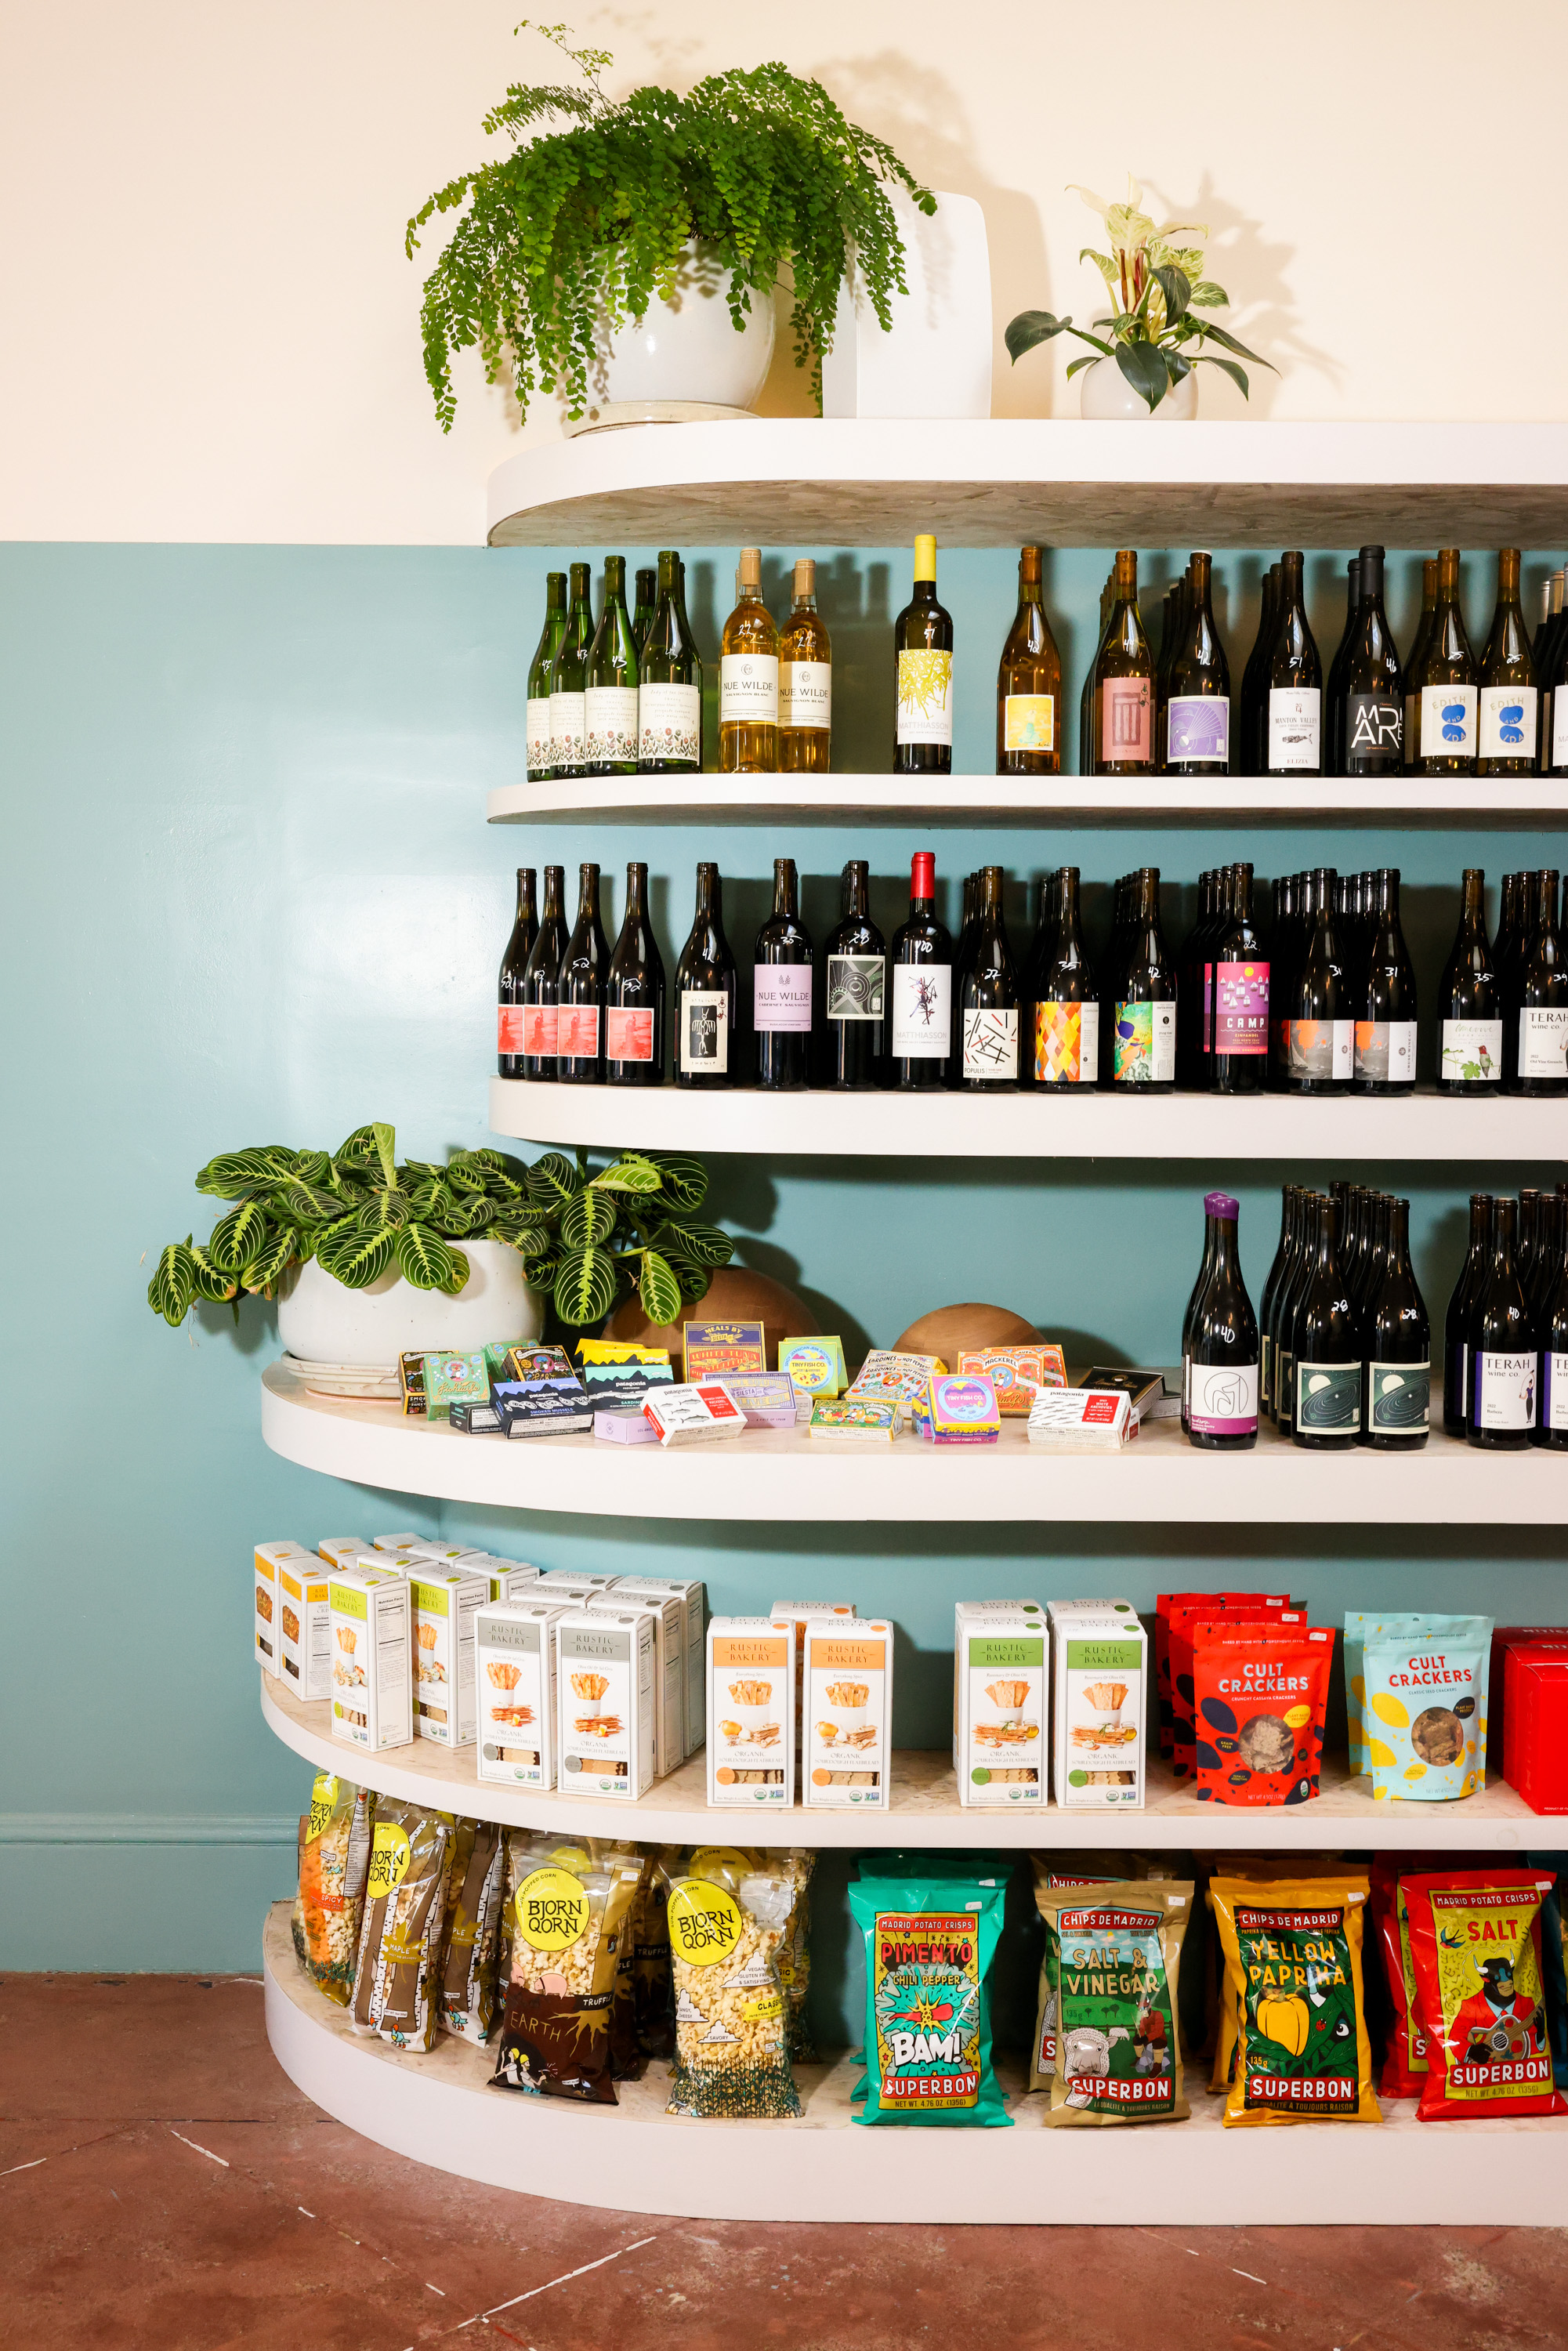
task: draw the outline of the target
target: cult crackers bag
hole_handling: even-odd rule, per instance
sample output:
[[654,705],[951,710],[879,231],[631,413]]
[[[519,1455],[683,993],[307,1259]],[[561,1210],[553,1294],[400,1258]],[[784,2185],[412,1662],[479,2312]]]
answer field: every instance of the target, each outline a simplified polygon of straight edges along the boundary
[[1364,2018],[1361,1959],[1363,1917],[1370,1888],[1364,1876],[1349,1872],[1340,1877],[1258,1883],[1216,1876],[1208,1891],[1226,1956],[1226,2000],[1234,2007],[1239,2045],[1223,2117],[1226,2126],[1266,2126],[1322,2120],[1382,2121],[1371,2079],[1372,2055]]
[[1468,1797],[1485,1786],[1487,1754],[1487,1687],[1493,1625],[1485,1616],[1432,1617],[1412,1633],[1365,1635],[1362,1665],[1364,1697],[1364,1743],[1375,1800],[1437,1801]]
[[858,2122],[921,2124],[940,2126],[1011,2126],[991,2063],[988,1980],[1002,1924],[1007,1880],[949,1876],[925,1872],[901,1879],[863,1879],[849,1887],[852,1913],[863,1936],[866,1980],[866,2101]]
[[1176,1991],[1182,1938],[1191,1912],[1192,1885],[1123,1880],[1096,1886],[1035,1892],[1047,1938],[1042,1980],[1056,2026],[1046,2121],[1052,2126],[1113,2125],[1182,2119],[1188,2115],[1176,2020]]
[[1568,2115],[1568,2104],[1555,2088],[1546,2021],[1542,1964],[1540,1909],[1553,1883],[1549,1870],[1489,1868],[1412,1876],[1401,1881],[1409,1913],[1410,1943],[1429,2067],[1417,2108],[1418,2120]]
[[1319,1794],[1322,1747],[1333,1649],[1333,1631],[1311,1627],[1296,1611],[1261,1624],[1195,1625],[1192,1635],[1192,1679],[1196,1713],[1193,1779],[1199,1801],[1240,1807],[1285,1806],[1310,1801]]

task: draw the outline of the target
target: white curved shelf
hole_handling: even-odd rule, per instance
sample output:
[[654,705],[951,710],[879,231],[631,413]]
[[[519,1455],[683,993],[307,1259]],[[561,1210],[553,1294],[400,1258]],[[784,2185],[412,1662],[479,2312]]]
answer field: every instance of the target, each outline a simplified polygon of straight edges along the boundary
[[1322,820],[1354,826],[1390,821],[1484,827],[1518,818],[1555,819],[1568,815],[1568,779],[1539,778],[1490,782],[1482,803],[1473,780],[1369,780],[1358,790],[1354,779],[1312,778],[1297,786],[1280,778],[1228,777],[1205,780],[1175,777],[1154,778],[1134,800],[1124,778],[1071,776],[1034,780],[963,774],[931,778],[845,773],[809,778],[797,775],[610,778],[513,783],[491,789],[486,819],[492,824],[552,823],[580,820],[664,825],[700,822],[837,825],[848,822],[956,827],[1027,822],[1048,829],[1082,819],[1107,824],[1268,820],[1294,824]]
[[997,1447],[935,1448],[905,1431],[887,1447],[812,1441],[800,1430],[754,1430],[710,1446],[673,1449],[613,1445],[587,1436],[517,1440],[459,1436],[445,1426],[403,1416],[396,1405],[319,1397],[277,1363],[264,1373],[261,1430],[270,1448],[299,1465],[371,1488],[538,1512],[754,1522],[1034,1523],[1561,1524],[1568,1516],[1568,1463],[1556,1453],[1489,1454],[1435,1432],[1423,1452],[1379,1455],[1356,1447],[1332,1463],[1267,1429],[1254,1450],[1236,1455],[1207,1453],[1188,1445],[1175,1420],[1147,1426],[1126,1456],[1050,1456],[1028,1445],[1021,1422],[1009,1422]]
[[1458,2161],[1450,2132],[1416,2124],[1413,2101],[1385,2105],[1384,2126],[1316,2124],[1298,2187],[1282,2205],[1275,2166],[1260,2160],[1254,2132],[1226,2130],[1194,2064],[1186,2075],[1192,2118],[1181,2124],[1118,2129],[1052,2130],[1005,2057],[998,2066],[1015,2127],[970,2130],[957,2151],[946,2131],[855,2126],[849,2095],[861,2068],[850,2060],[795,2070],[803,2112],[800,2121],[695,2122],[667,2116],[668,2067],[653,2062],[641,2081],[618,2085],[614,2108],[501,2093],[488,2087],[494,2059],[487,2050],[441,2034],[429,2053],[406,2053],[350,2031],[345,2013],[306,1980],[294,1957],[286,1902],[268,1911],[264,1939],[266,2024],[274,2055],[297,2086],[334,2117],[377,2144],[464,2179],[622,2212],[718,2220],[852,2222],[1121,2223],[1133,2212],[1145,2225],[1279,2226],[1280,2222],[1560,2226],[1568,2180],[1568,2125],[1559,2120],[1468,2124],[1466,2134],[1488,2133],[1486,2158]]
[[1145,1098],[1097,1091],[999,1094],[725,1091],[537,1083],[489,1077],[489,1124],[496,1134],[571,1147],[765,1154],[770,1156],[1197,1160],[1218,1171],[1233,1161],[1295,1158],[1464,1162],[1562,1160],[1568,1152],[1568,1112],[1560,1102],[1508,1096],[1479,1102],[1421,1088],[1411,1098],[1234,1097],[1193,1092]]
[[489,475],[487,537],[497,546],[733,545],[745,541],[791,549],[903,545],[918,527],[952,546],[1088,545],[1338,548],[1377,539],[1395,549],[1450,543],[1560,548],[1568,538],[1568,427],[1562,424],[1202,422],[1151,432],[1076,419],[892,421],[749,418],[739,422],[636,426],[525,446]]
[[564,1792],[514,1790],[477,1780],[474,1749],[452,1751],[426,1740],[369,1757],[329,1735],[329,1700],[301,1703],[263,1670],[260,1684],[263,1719],[283,1742],[319,1770],[347,1772],[393,1798],[520,1827],[686,1844],[725,1835],[765,1847],[943,1849],[977,1845],[1018,1852],[1043,1848],[1233,1851],[1481,1849],[1513,1852],[1550,1845],[1556,1823],[1532,1813],[1509,1785],[1495,1778],[1479,1797],[1437,1804],[1377,1802],[1366,1777],[1349,1778],[1343,1757],[1324,1761],[1320,1798],[1301,1805],[1264,1809],[1214,1806],[1184,1789],[1159,1761],[1151,1762],[1146,1809],[1123,1814],[1069,1811],[1057,1807],[978,1810],[959,1807],[947,1750],[899,1750],[894,1754],[891,1808],[887,1813],[845,1813],[794,1809],[756,1816],[707,1806],[705,1758],[699,1754],[632,1805]]

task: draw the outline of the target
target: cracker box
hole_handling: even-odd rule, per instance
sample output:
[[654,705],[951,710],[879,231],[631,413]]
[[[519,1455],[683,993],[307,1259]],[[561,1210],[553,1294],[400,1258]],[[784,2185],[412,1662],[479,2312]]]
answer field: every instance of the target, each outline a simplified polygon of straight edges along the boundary
[[332,1696],[332,1644],[329,1626],[329,1569],[318,1555],[302,1550],[277,1562],[281,1678],[296,1698],[318,1701]]
[[584,1604],[588,1613],[645,1614],[653,1618],[654,1634],[654,1777],[663,1777],[678,1769],[685,1758],[684,1607],[674,1592],[637,1592],[620,1580],[612,1591],[597,1593]]
[[404,1546],[390,1546],[395,1551],[401,1548],[436,1565],[452,1566],[482,1555],[466,1545],[443,1543],[432,1539],[415,1538]]
[[643,1414],[658,1434],[661,1445],[667,1447],[736,1437],[745,1432],[746,1416],[720,1380],[705,1380],[696,1383],[674,1384],[663,1390],[651,1392],[643,1404]]
[[855,1610],[852,1603],[803,1603],[784,1601],[774,1603],[769,1612],[770,1621],[777,1625],[792,1625],[795,1637],[794,1726],[796,1754],[795,1797],[799,1802],[800,1761],[803,1751],[803,1703],[806,1625],[812,1616],[854,1617]]
[[1062,1351],[1059,1344],[1041,1343],[1037,1344],[983,1348],[958,1352],[956,1371],[991,1378],[1002,1416],[1028,1416],[1037,1391],[1044,1387],[1066,1387],[1067,1376]]
[[283,1559],[310,1555],[293,1539],[258,1543],[254,1551],[255,1599],[255,1653],[259,1662],[273,1675],[282,1678],[279,1604],[277,1587],[277,1569]]
[[890,1806],[894,1627],[887,1621],[821,1617],[807,1621],[801,1779],[804,1802],[807,1809],[859,1809],[886,1811]]
[[1142,1809],[1145,1802],[1145,1738],[1146,1725],[1147,1641],[1136,1612],[1124,1600],[1051,1602],[1049,1610],[1051,1635],[1053,1795],[1063,1808],[1086,1810]]
[[332,1690],[331,1735],[371,1754],[412,1743],[413,1737],[412,1667],[412,1590],[406,1577],[393,1571],[333,1569],[329,1579]]
[[[672,1760],[664,1761],[665,1750],[661,1746],[661,1774],[675,1769],[697,1750],[703,1741],[693,1735],[691,1684],[692,1630],[686,1587],[671,1580],[632,1577],[617,1579],[612,1596],[634,1605],[651,1604],[660,1611],[664,1621],[660,1666],[661,1678],[674,1672],[674,1695],[661,1703],[674,1706],[679,1742],[670,1750]],[[701,1586],[697,1586],[695,1655],[700,1680],[702,1663]]]
[[706,1587],[702,1581],[650,1575],[628,1580],[633,1592],[674,1592],[683,1604],[686,1664],[685,1719],[686,1752],[694,1755],[704,1746],[706,1734]]
[[683,1380],[694,1383],[724,1376],[731,1371],[765,1372],[767,1368],[763,1324],[759,1322],[690,1321],[683,1326]]
[[417,1567],[409,1579],[413,1606],[415,1735],[455,1748],[471,1745],[476,1738],[476,1698],[473,1625],[476,1612],[489,1600],[489,1575],[466,1564],[457,1568]]
[[546,1597],[556,1592],[570,1592],[573,1596],[585,1597],[590,1593],[611,1589],[620,1579],[612,1572],[544,1571],[539,1573],[538,1582],[547,1590],[541,1591],[540,1597]]
[[359,1536],[323,1538],[317,1546],[319,1554],[331,1566],[350,1566],[361,1554],[371,1548]]
[[1049,1771],[1049,1627],[1044,1610],[1034,1601],[1009,1603],[956,1603],[955,1640],[954,1767],[959,1803],[972,1808],[1042,1807],[1046,1802]]
[[841,1395],[848,1383],[841,1338],[831,1335],[789,1339],[779,1343],[778,1369],[790,1377],[796,1388],[811,1396],[834,1397]]
[[464,1564],[473,1573],[485,1573],[488,1581],[488,1600],[491,1604],[538,1598],[540,1572],[536,1566],[488,1554],[476,1554]]
[[478,1779],[548,1791],[556,1785],[559,1728],[554,1626],[570,1607],[528,1601],[487,1602],[474,1614]]
[[990,1377],[979,1374],[942,1374],[925,1382],[913,1401],[913,1419],[915,1435],[925,1441],[939,1444],[988,1444],[999,1441],[1000,1416],[997,1393]]
[[396,1552],[421,1548],[427,1540],[416,1531],[406,1531],[381,1535],[372,1539],[371,1548],[379,1552]]
[[562,1615],[555,1624],[559,1728],[559,1788],[562,1792],[635,1802],[646,1792],[654,1778],[656,1706],[655,1633],[652,1610],[602,1611],[584,1607]]
[[776,1624],[766,1617],[715,1617],[707,1629],[707,1657],[710,1706],[707,1748],[707,1800],[710,1806],[748,1811],[790,1809],[794,1802],[795,1642],[793,1624]]

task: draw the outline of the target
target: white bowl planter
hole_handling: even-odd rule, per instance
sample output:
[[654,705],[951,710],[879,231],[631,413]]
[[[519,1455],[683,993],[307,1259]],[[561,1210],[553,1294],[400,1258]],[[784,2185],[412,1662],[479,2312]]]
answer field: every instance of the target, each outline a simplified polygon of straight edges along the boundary
[[469,1259],[469,1279],[455,1297],[415,1288],[392,1269],[365,1289],[350,1290],[334,1279],[315,1261],[290,1270],[278,1288],[278,1334],[287,1352],[298,1358],[336,1365],[363,1365],[369,1371],[392,1371],[403,1351],[468,1353],[494,1341],[533,1342],[543,1332],[545,1301],[527,1286],[522,1261],[512,1247],[481,1238],[453,1242]]
[[653,298],[643,319],[625,321],[612,340],[602,321],[591,381],[591,406],[583,418],[565,424],[567,434],[631,423],[746,413],[763,388],[773,357],[776,321],[773,300],[752,288],[745,327],[737,332],[727,305],[730,274],[700,248],[686,249],[672,299]]
[[1129,384],[1113,359],[1099,359],[1082,373],[1081,383],[1081,414],[1085,420],[1101,421],[1194,422],[1197,412],[1197,381],[1195,368],[1151,410],[1141,394]]

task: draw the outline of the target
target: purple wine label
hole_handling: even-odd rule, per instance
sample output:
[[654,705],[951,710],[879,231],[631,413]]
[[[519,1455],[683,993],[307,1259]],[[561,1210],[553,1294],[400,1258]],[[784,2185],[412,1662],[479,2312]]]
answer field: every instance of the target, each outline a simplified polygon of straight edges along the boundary
[[1222,695],[1173,695],[1168,704],[1168,758],[1171,762],[1211,761],[1223,766],[1228,759],[1228,697]]
[[1191,1430],[1199,1435],[1234,1437],[1256,1434],[1259,1421],[1259,1365],[1201,1365],[1195,1364],[1190,1366],[1188,1416]]
[[1225,1055],[1265,1055],[1268,1046],[1270,966],[1266,960],[1221,963],[1215,967],[1215,1052]]
[[754,1026],[758,1032],[810,1033],[811,1024],[812,977],[810,965],[758,965],[754,967]]

